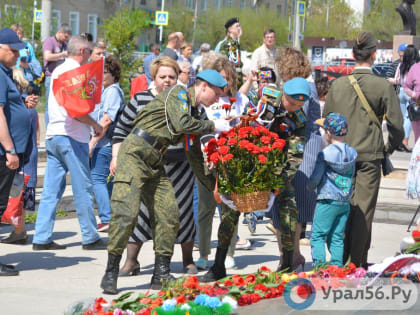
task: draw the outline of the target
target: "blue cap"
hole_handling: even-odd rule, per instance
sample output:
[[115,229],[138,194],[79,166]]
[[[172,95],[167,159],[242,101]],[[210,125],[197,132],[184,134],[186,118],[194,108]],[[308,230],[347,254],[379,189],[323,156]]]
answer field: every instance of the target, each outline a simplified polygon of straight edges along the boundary
[[324,118],[316,120],[316,123],[321,126],[325,129],[332,134],[336,136],[344,136],[347,134],[348,130],[348,126],[346,118],[342,115],[338,113],[332,112],[331,112]]
[[290,80],[286,82],[283,86],[283,90],[285,94],[290,96],[295,99],[301,101],[305,101],[309,99],[311,92],[310,86],[308,82],[303,78],[298,77]]
[[199,73],[196,77],[197,78],[202,80],[205,81],[211,85],[221,88],[223,88],[228,84],[221,74],[218,72],[212,69],[208,69]]
[[407,46],[407,44],[405,43],[403,43],[399,45],[398,48],[398,52],[405,51],[405,50]]
[[17,33],[9,28],[5,28],[1,30],[0,31],[0,44],[5,44],[9,45],[12,49],[17,50],[24,49],[27,45],[21,41],[18,36]]

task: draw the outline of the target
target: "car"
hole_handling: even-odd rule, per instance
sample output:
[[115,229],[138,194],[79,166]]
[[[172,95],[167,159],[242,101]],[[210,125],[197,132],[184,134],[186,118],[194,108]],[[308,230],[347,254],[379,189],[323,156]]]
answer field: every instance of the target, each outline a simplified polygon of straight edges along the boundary
[[386,78],[387,77],[387,73],[391,70],[393,63],[389,62],[385,63],[381,63],[375,64],[372,66],[372,70],[375,75]]
[[340,58],[340,59],[327,63],[329,64],[323,65],[319,65],[314,67],[314,71],[321,71],[321,73],[323,73],[327,75],[330,80],[334,80],[341,76],[351,74],[355,66],[355,59],[351,58]]

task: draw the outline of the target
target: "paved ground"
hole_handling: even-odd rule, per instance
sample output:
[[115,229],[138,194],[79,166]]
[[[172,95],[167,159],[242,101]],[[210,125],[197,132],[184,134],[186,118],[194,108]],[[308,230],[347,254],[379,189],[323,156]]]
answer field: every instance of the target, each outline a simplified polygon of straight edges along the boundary
[[[0,294],[0,314],[17,314],[50,315],[61,314],[74,302],[103,295],[99,287],[99,283],[104,271],[106,262],[106,251],[82,251],[80,240],[80,230],[76,218],[57,220],[53,237],[56,242],[68,245],[67,250],[55,251],[34,252],[31,245],[33,230],[33,225],[28,225],[29,240],[27,245],[8,245],[0,244],[0,262],[15,265],[21,272],[19,277],[1,277]],[[278,251],[274,236],[261,223],[257,227],[257,233],[251,236],[246,226],[240,224],[240,236],[251,239],[254,243],[254,249],[247,251],[236,251],[236,259],[239,270],[230,270],[230,273],[246,273],[253,272],[260,266],[265,265],[273,269],[277,268],[278,260]],[[375,223],[373,231],[373,242],[369,258],[370,262],[379,262],[398,251],[401,238],[407,236],[406,226],[379,223]],[[140,255],[141,275],[133,277],[121,278],[118,283],[121,293],[133,290],[138,291],[148,289],[153,267],[154,255],[151,241],[144,245]],[[283,299],[277,299],[258,303],[252,306],[240,309],[240,314],[260,314],[269,310],[273,313],[286,313],[294,311],[285,304]],[[182,277],[182,264],[180,247],[176,246],[173,261],[171,267],[176,277]],[[214,248],[216,244],[216,236],[219,220],[215,216],[212,240]],[[0,238],[6,237],[11,230],[9,226],[0,226]],[[306,258],[310,261],[310,250],[309,246],[303,246],[302,251]],[[194,252],[194,258],[198,260],[198,252]],[[310,262],[306,262],[306,269],[310,269]],[[214,259],[214,249],[209,259]],[[103,296],[108,299],[112,296]]]

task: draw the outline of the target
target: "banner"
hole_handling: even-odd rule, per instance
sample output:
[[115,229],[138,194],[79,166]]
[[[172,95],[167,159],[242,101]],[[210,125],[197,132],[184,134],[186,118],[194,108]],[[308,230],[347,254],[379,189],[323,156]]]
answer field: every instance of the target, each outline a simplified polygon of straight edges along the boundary
[[69,116],[73,118],[83,116],[91,113],[94,109],[96,104],[100,103],[102,90],[103,76],[103,69],[104,59],[100,60],[83,65],[75,69],[62,73],[58,78],[53,81],[53,92],[58,104],[66,109]]

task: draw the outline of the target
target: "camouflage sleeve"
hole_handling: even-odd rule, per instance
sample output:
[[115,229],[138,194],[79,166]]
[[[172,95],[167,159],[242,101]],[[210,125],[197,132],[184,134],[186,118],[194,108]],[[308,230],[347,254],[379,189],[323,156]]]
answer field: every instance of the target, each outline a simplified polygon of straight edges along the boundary
[[166,102],[166,109],[167,116],[172,127],[172,131],[178,134],[195,134],[208,133],[214,131],[214,123],[209,120],[200,120],[195,118],[191,116],[191,102],[188,97],[187,91],[183,89],[175,88],[168,96]]
[[288,139],[287,163],[287,166],[285,170],[288,180],[292,180],[296,173],[303,159],[303,154],[304,150],[305,140],[306,124],[302,124],[302,125],[298,127],[294,130],[292,134]]
[[230,40],[226,40],[221,44],[220,48],[219,53],[225,56],[229,59],[230,45]]
[[214,191],[215,182],[215,178],[213,174],[208,171],[207,166],[204,160],[203,153],[202,154],[199,138],[198,140],[198,136],[193,142],[193,144],[187,152],[186,150],[186,155],[195,175],[200,182],[210,191]]

